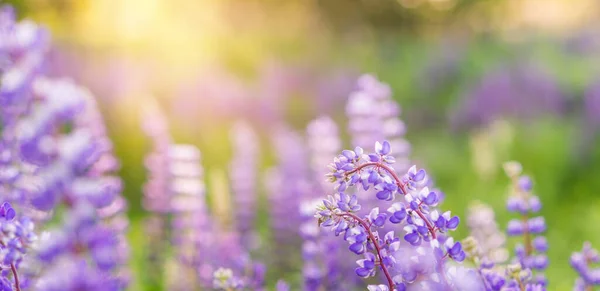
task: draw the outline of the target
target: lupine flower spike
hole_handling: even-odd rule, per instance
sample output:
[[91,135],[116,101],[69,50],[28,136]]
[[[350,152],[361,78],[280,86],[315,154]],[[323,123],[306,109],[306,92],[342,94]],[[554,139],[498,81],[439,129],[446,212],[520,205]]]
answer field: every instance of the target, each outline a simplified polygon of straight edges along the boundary
[[[356,275],[364,278],[373,277],[380,269],[386,280],[385,286],[369,286],[373,290],[403,290],[409,284],[414,284],[415,272],[403,272],[396,274],[391,272],[403,269],[401,265],[397,265],[397,255],[401,250],[401,240],[393,230],[380,237],[377,230],[388,223],[397,224],[405,222],[403,240],[417,248],[425,242],[429,243],[421,248],[421,253],[426,249],[431,251],[438,274],[443,275],[443,263],[447,258],[460,262],[466,257],[460,242],[454,242],[447,232],[458,228],[459,218],[447,212],[441,213],[435,207],[438,201],[437,193],[425,186],[428,180],[426,172],[413,166],[404,175],[398,175],[392,166],[394,159],[390,154],[392,150],[389,141],[375,143],[375,152],[367,154],[358,146],[354,151],[344,150],[330,165],[331,171],[328,175],[329,180],[335,184],[336,194],[330,196],[318,207],[316,215],[320,225],[330,228],[337,235],[342,235],[349,244],[349,250],[364,257],[357,261]],[[352,186],[358,186],[364,189],[375,188],[378,200],[389,201],[390,205],[386,212],[380,211],[379,207],[371,208],[366,216],[360,216],[356,213],[361,209],[358,197],[354,195],[350,196],[344,192]],[[396,195],[402,195],[405,202],[394,202]],[[452,284],[444,279],[438,283],[448,286]]]
[[594,268],[590,265],[600,263],[600,256],[597,250],[592,248],[591,243],[587,242],[583,245],[582,251],[573,253],[570,259],[571,265],[579,275],[575,283],[573,291],[590,291],[594,290],[594,286],[600,286],[600,268]]
[[507,234],[510,236],[522,236],[523,242],[516,245],[515,250],[515,263],[520,264],[524,271],[528,271],[530,277],[533,270],[535,274],[530,283],[539,286],[547,286],[547,281],[542,272],[548,267],[548,259],[545,253],[549,247],[546,238],[540,234],[546,231],[546,226],[544,218],[540,216],[532,217],[530,216],[540,211],[541,207],[540,198],[532,193],[533,185],[531,179],[527,176],[522,174],[522,165],[515,161],[504,163],[504,168],[507,175],[511,180],[511,189],[507,204],[508,211],[518,213],[520,218],[510,220],[507,227]]
[[17,214],[9,202],[4,202],[0,207],[0,228],[2,232],[0,236],[0,265],[3,271],[0,280],[0,290],[5,291],[10,291],[14,290],[18,291],[22,290],[24,277],[19,278],[19,266],[31,245],[36,241],[37,237],[34,232],[34,224],[30,219],[23,217],[17,218]]

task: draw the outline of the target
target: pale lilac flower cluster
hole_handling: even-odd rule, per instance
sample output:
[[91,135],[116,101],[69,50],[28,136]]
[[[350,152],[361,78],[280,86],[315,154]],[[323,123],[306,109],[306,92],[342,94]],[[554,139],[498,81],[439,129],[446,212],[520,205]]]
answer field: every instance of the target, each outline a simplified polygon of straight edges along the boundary
[[259,155],[259,142],[256,134],[249,124],[241,122],[235,124],[232,130],[231,137],[234,153],[231,161],[229,170],[235,211],[235,223],[243,244],[248,248],[254,248],[257,240],[256,234],[252,232],[255,227],[255,222],[257,206],[257,171]]
[[400,107],[392,98],[392,93],[390,87],[386,84],[382,83],[371,75],[362,75],[357,82],[357,89],[350,94],[347,104],[346,111],[349,121],[348,130],[352,138],[352,144],[364,148],[370,148],[375,141],[388,140],[391,145],[395,150],[394,156],[396,160],[398,171],[405,171],[410,165],[408,158],[410,147],[409,143],[404,138],[406,128],[404,122],[398,118],[400,111]]
[[508,251],[505,247],[506,241],[506,237],[504,233],[500,231],[495,218],[495,213],[491,207],[481,202],[475,202],[468,209],[467,219],[466,223],[470,230],[470,234],[477,243],[477,256],[483,258],[487,259],[496,264],[506,262],[509,256]]
[[0,207],[0,266],[3,271],[0,280],[0,290],[7,291],[17,290],[18,291],[27,286],[26,279],[19,275],[19,268],[28,250],[37,238],[36,234],[33,232],[34,228],[33,222],[29,219],[25,217],[17,218],[16,212],[9,203],[5,202]]
[[326,254],[324,251],[322,237],[318,226],[313,222],[314,210],[318,204],[318,200],[316,201],[306,201],[301,204],[300,210],[302,221],[299,228],[301,236],[303,240],[302,248],[303,266],[302,272],[304,279],[304,290],[319,290],[324,281],[328,279],[323,269],[321,260],[324,260],[333,256],[335,254]]
[[286,128],[281,128],[273,135],[273,143],[278,160],[278,164],[267,172],[265,176],[265,181],[269,195],[270,209],[270,220],[274,243],[273,248],[275,264],[279,266],[285,266],[289,267],[293,264],[294,258],[291,254],[300,247],[300,234],[298,230],[301,220],[299,206],[303,197],[307,197],[311,190],[309,174],[309,168],[307,164],[308,154],[304,146],[304,140],[298,133]]
[[[142,205],[150,214],[144,222],[145,232],[150,239],[147,242],[148,258],[147,273],[158,273],[163,269],[170,235],[168,231],[170,225],[171,201],[172,194],[171,183],[169,151],[172,142],[166,118],[158,108],[155,103],[149,103],[144,109],[142,124],[144,132],[151,142],[151,151],[144,157],[144,164],[147,171],[147,179],[143,186],[143,192]],[[150,276],[151,281],[161,279],[157,276]]]
[[215,262],[209,259],[213,255],[207,252],[212,244],[216,243],[212,219],[208,215],[205,199],[205,186],[203,180],[203,170],[201,166],[201,153],[194,145],[178,144],[170,144],[168,150],[169,166],[167,170],[170,178],[169,188],[172,194],[169,206],[172,212],[171,239],[176,248],[176,256],[180,264],[176,276],[179,279],[173,280],[173,285],[169,287],[174,290],[187,290],[190,285],[198,284],[209,287],[212,279],[212,272]]
[[585,242],[581,252],[577,252],[573,253],[570,259],[571,265],[579,275],[579,277],[576,281],[574,289],[576,291],[588,291],[593,290],[594,286],[600,286],[600,268],[594,268],[590,265],[600,263],[600,256],[597,250],[592,248],[591,244],[589,242]]
[[329,191],[330,187],[330,183],[323,179],[324,175],[329,171],[322,166],[329,163],[332,156],[335,156],[341,149],[341,143],[337,124],[328,116],[320,116],[309,123],[306,129],[307,141],[306,141],[310,156],[310,160],[311,170],[314,176],[314,180],[317,184],[317,188],[312,198],[316,198]]

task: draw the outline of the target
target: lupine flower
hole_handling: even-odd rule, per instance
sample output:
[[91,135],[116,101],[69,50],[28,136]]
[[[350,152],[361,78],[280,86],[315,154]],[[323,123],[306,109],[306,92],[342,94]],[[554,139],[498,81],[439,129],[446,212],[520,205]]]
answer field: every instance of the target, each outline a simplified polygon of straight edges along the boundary
[[269,195],[271,222],[271,227],[273,231],[273,239],[276,264],[289,266],[292,262],[292,256],[289,254],[299,247],[297,242],[301,240],[298,232],[298,226],[301,220],[298,208],[303,198],[307,196],[311,189],[311,187],[308,176],[309,170],[306,161],[308,160],[307,153],[304,147],[304,141],[300,135],[288,129],[280,129],[273,137],[275,150],[278,160],[278,165],[266,173],[265,178],[265,182]]
[[4,202],[0,207],[0,228],[2,232],[0,236],[0,265],[4,271],[0,279],[0,290],[20,290],[24,287],[28,286],[23,275],[19,276],[19,267],[22,262],[28,250],[37,238],[36,234],[33,232],[34,228],[33,222],[29,219],[25,217],[17,218],[17,213],[12,207],[10,203]]
[[307,137],[307,145],[309,150],[311,170],[312,170],[314,177],[314,181],[318,184],[313,199],[321,195],[318,195],[330,190],[330,183],[324,178],[328,171],[322,166],[329,163],[332,156],[336,155],[341,150],[341,142],[337,125],[330,117],[322,116],[309,123],[306,129]]
[[[144,160],[144,164],[147,170],[147,179],[143,186],[143,195],[142,206],[151,213],[145,222],[145,232],[148,237],[147,243],[148,257],[147,272],[154,274],[159,273],[164,267],[165,256],[169,237],[168,229],[170,222],[172,191],[171,181],[169,149],[172,143],[166,118],[159,109],[157,104],[153,102],[148,102],[144,108],[142,119],[143,130],[152,142],[152,148],[151,152],[147,154]],[[160,276],[150,276],[149,280],[158,280]]]
[[3,124],[11,124],[15,117],[17,117],[29,108],[23,105],[30,103],[31,84],[40,71],[43,64],[45,54],[48,49],[49,44],[47,31],[30,20],[16,21],[14,9],[7,5],[0,6],[0,39],[2,39],[2,44],[0,44],[0,72],[2,73],[0,91],[0,102],[2,109]]
[[[19,204],[24,214],[42,225],[51,218],[58,222],[41,235],[40,243],[34,248],[32,257],[40,260],[28,260],[27,264],[31,277],[30,284],[37,290],[123,290],[127,283],[127,272],[124,266],[127,259],[127,245],[123,235],[127,226],[127,219],[121,215],[126,205],[120,196],[121,180],[111,174],[119,166],[112,154],[112,145],[108,138],[94,100],[88,91],[65,79],[52,80],[39,76],[40,68],[44,61],[48,40],[46,32],[31,21],[14,22],[14,16],[9,8],[4,7],[0,13],[0,23],[3,42],[0,51],[2,78],[0,100],[2,111],[2,139],[3,149],[1,167],[4,175],[1,188],[6,189],[7,198]],[[78,266],[73,268],[85,273],[84,277],[68,271],[69,264]],[[62,211],[52,211],[58,208]]]
[[600,268],[593,269],[590,265],[600,263],[600,256],[597,250],[593,249],[590,243],[586,241],[581,252],[576,252],[571,255],[570,261],[571,265],[579,275],[577,279],[573,290],[578,291],[586,291],[593,290],[594,286],[600,286]]
[[380,82],[373,75],[362,75],[357,82],[357,90],[351,93],[349,97],[346,109],[346,113],[349,121],[348,130],[352,138],[352,144],[364,148],[370,147],[377,141],[387,139],[396,152],[392,155],[396,158],[398,165],[398,169],[402,171],[408,169],[409,162],[407,157],[410,149],[410,145],[403,137],[405,133],[405,124],[397,117],[400,113],[400,109],[398,105],[392,98],[391,90],[388,85]]
[[143,203],[144,208],[154,214],[167,213],[171,211],[170,199],[170,194],[172,190],[170,186],[169,159],[168,152],[172,143],[166,118],[159,109],[157,104],[153,102],[149,102],[144,109],[144,113],[142,122],[144,131],[150,139],[152,143],[152,150],[145,158],[144,163],[148,171],[148,178],[143,188],[144,192]]
[[214,272],[213,287],[217,290],[237,290],[241,288],[241,283],[238,279],[234,277],[232,269],[219,268]]
[[288,285],[285,281],[279,280],[276,285],[275,290],[278,291],[289,291],[291,290],[289,284]]
[[[44,161],[37,175],[27,178],[35,183],[41,183],[37,191],[30,192],[32,205],[43,212],[55,208],[60,201],[66,201],[62,227],[52,229],[43,236],[37,254],[44,266],[35,284],[37,290],[76,290],[82,288],[89,290],[121,290],[126,286],[128,279],[127,271],[124,266],[128,257],[127,243],[124,236],[127,226],[127,219],[120,215],[125,209],[125,203],[120,197],[121,181],[110,174],[119,166],[112,155],[112,145],[107,137],[94,101],[88,92],[67,81],[38,80],[35,87],[38,95],[47,103],[38,106],[58,106],[62,100],[80,100],[82,106],[72,113],[73,130],[69,133],[55,135],[45,130],[39,131],[43,139],[24,139],[28,143],[26,156],[40,163],[38,152],[42,151],[54,159]],[[62,271],[71,267],[86,273],[81,277],[76,277]],[[40,142],[48,142],[48,139],[55,139],[55,148],[42,148]],[[82,264],[90,265],[85,268],[75,267]]]
[[516,259],[523,268],[536,272],[533,282],[544,286],[548,285],[542,272],[548,267],[548,259],[546,253],[548,247],[548,243],[544,236],[541,235],[546,229],[545,221],[543,217],[531,217],[531,215],[540,211],[541,207],[541,203],[538,196],[532,193],[533,184],[529,176],[521,175],[522,167],[518,162],[509,162],[504,165],[505,172],[512,182],[510,196],[507,203],[507,209],[520,215],[519,219],[514,219],[508,222],[507,233],[510,236],[523,236],[523,243],[516,246],[515,251]]
[[495,217],[493,209],[487,205],[480,202],[476,202],[469,207],[467,218],[467,225],[470,229],[472,237],[476,240],[478,256],[497,264],[506,262],[508,259],[508,251],[504,246],[506,242],[506,237],[499,229]]
[[302,221],[299,228],[300,234],[303,240],[302,247],[303,266],[304,290],[318,290],[323,285],[323,281],[327,280],[326,274],[321,262],[322,260],[335,255],[336,254],[326,254],[324,251],[323,240],[318,225],[315,224],[313,218],[315,209],[319,202],[318,200],[314,201],[306,201],[302,203],[300,209]]
[[91,95],[86,95],[86,104],[85,111],[77,117],[74,123],[76,126],[87,129],[90,133],[92,137],[99,145],[100,151],[95,162],[88,170],[87,177],[76,180],[74,184],[75,191],[89,191],[89,186],[97,189],[88,197],[97,208],[98,216],[102,221],[113,233],[116,237],[117,244],[115,259],[117,268],[116,273],[124,280],[128,280],[129,272],[125,265],[129,258],[129,247],[126,236],[127,231],[129,226],[129,222],[125,214],[127,207],[127,203],[125,199],[121,194],[122,185],[120,180],[116,175],[116,171],[120,168],[120,163],[114,155],[113,147],[96,101]]
[[[413,166],[403,175],[398,175],[392,167],[394,159],[391,155],[392,148],[388,141],[382,143],[376,142],[374,153],[367,154],[358,146],[354,151],[345,150],[329,165],[332,170],[328,175],[338,193],[323,200],[323,205],[318,207],[316,217],[321,225],[329,228],[337,235],[342,235],[349,244],[349,250],[365,258],[357,261],[356,275],[365,278],[375,276],[379,267],[385,276],[389,290],[412,283],[410,279],[402,276],[392,276],[391,270],[395,269],[397,264],[394,254],[400,250],[401,239],[392,230],[381,237],[377,230],[389,222],[395,224],[406,221],[404,241],[417,248],[427,241],[426,248],[431,248],[438,274],[443,274],[442,264],[448,257],[459,262],[466,258],[460,242],[455,241],[445,233],[458,228],[459,218],[447,212],[440,214],[435,207],[438,201],[437,193],[425,186],[428,180],[424,170],[418,170]],[[390,206],[385,213],[377,207],[371,209],[368,215],[361,217],[355,213],[362,208],[356,195],[351,196],[345,193],[348,187],[357,186],[366,190],[372,187],[377,190],[376,197],[382,201],[390,201]],[[393,202],[397,194],[404,196],[404,202]]]
[[236,124],[232,130],[231,137],[234,149],[234,155],[230,164],[230,169],[231,187],[233,192],[233,196],[235,213],[235,223],[241,237],[242,241],[246,247],[251,247],[256,238],[252,231],[254,225],[257,203],[256,185],[259,149],[258,138],[253,130],[248,124],[240,122]]
[[[170,289],[177,290],[185,290],[192,285],[210,286],[212,279],[212,260],[208,259],[210,254],[204,252],[214,241],[211,226],[212,222],[208,216],[205,201],[205,188],[203,180],[203,170],[200,164],[201,153],[195,146],[180,144],[171,144],[168,149],[170,185],[172,193],[171,205],[173,213],[172,226],[172,243],[178,247],[176,256],[179,262],[177,277]],[[200,279],[196,275],[196,268],[200,269]]]

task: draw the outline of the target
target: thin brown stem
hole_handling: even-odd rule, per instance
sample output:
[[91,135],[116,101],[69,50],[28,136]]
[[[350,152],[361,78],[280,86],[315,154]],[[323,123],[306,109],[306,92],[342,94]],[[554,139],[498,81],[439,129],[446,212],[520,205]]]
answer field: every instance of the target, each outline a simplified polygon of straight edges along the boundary
[[478,257],[476,255],[475,257],[471,259],[472,263],[476,266],[478,274],[480,277],[486,289],[487,290],[491,290],[491,288],[485,277],[482,272],[481,267],[480,261]]
[[526,289],[526,287],[524,283],[521,279],[518,273],[515,275],[516,274],[511,275],[513,279],[515,279],[519,287],[519,290],[521,291],[525,291]]
[[379,244],[378,240],[371,231],[369,225],[365,221],[354,214],[349,212],[346,212],[340,215],[343,217],[350,217],[357,222],[364,228],[373,244],[377,254],[378,258],[381,263],[379,264],[388,282],[389,290],[394,290],[395,285],[391,276],[387,268],[383,262],[383,257],[381,254],[381,248]]
[[17,291],[21,291],[20,286],[18,274],[15,266],[13,262],[10,266],[11,266],[11,270],[14,278],[15,284],[15,290]]
[[[528,220],[529,216],[526,214],[522,214],[521,219],[521,220],[523,224],[523,232],[524,244],[525,252],[526,256],[530,256],[533,252],[533,248],[531,240],[531,235],[529,231],[528,224]],[[527,193],[525,193],[520,189],[517,178],[512,178],[512,180],[514,187],[514,191],[524,200],[522,201],[527,201]]]
[[527,228],[528,217],[525,213],[522,217],[522,222],[524,225],[523,231],[524,241],[525,252],[526,256],[530,256],[531,255],[533,251],[533,247],[531,241],[531,235],[530,235],[528,227]]

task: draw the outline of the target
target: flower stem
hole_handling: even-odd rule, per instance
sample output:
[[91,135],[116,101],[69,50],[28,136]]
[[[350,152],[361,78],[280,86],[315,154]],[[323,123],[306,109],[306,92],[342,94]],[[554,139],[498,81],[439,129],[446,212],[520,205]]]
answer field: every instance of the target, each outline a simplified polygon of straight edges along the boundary
[[11,263],[11,271],[12,271],[15,283],[15,290],[17,291],[21,291],[20,286],[18,274],[15,266],[14,263]]
[[519,286],[520,290],[521,291],[525,291],[526,289],[526,288],[524,284],[520,278],[518,276],[517,278],[517,282]]
[[[531,255],[533,251],[533,247],[531,241],[531,236],[529,232],[529,229],[527,225],[529,216],[527,215],[529,214],[522,214],[522,215],[521,219],[524,227],[523,228],[523,233],[525,253],[528,257],[529,256]],[[521,190],[521,189],[518,185],[518,179],[516,178],[512,178],[512,182],[514,186],[514,190],[525,202],[527,197],[527,193]]]
[[369,225],[365,221],[354,214],[349,212],[344,212],[346,213],[339,214],[343,217],[350,217],[357,222],[364,228],[373,244],[377,254],[378,258],[381,263],[380,266],[388,282],[389,290],[394,290],[395,285],[391,276],[387,268],[383,262],[383,257],[381,254],[381,248],[378,242],[378,240],[371,231]]

